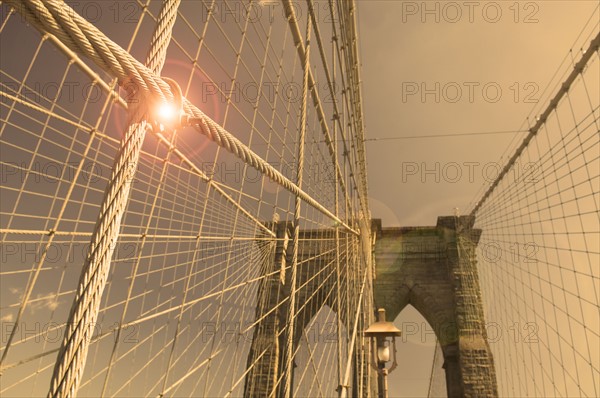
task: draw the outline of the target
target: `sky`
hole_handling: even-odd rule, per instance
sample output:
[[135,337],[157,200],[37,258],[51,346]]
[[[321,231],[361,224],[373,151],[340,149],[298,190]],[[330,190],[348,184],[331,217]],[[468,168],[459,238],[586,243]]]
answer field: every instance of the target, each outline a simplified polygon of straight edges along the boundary
[[[413,1],[357,1],[366,131],[370,205],[373,217],[382,219],[383,226],[404,226],[435,225],[437,216],[453,214],[456,207],[463,214],[469,211],[483,184],[492,182],[498,166],[503,166],[507,158],[502,156],[513,139],[520,141],[525,127],[524,122],[532,110],[545,106],[544,99],[554,92],[543,92],[589,18],[600,19],[596,1],[475,2]],[[402,337],[398,352],[399,366],[390,376],[390,396],[414,397],[427,395],[435,340],[426,332],[428,324],[414,308],[408,306],[395,321],[396,327],[411,331],[410,335]],[[424,135],[502,132],[509,133],[428,138]],[[578,41],[575,51],[590,44]]]
[[455,207],[466,213],[482,184],[493,179],[498,161],[512,139],[525,133],[510,133],[442,138],[396,139],[413,136],[524,130],[523,122],[540,99],[552,76],[597,6],[597,1],[477,2],[444,2],[358,1],[358,16],[366,129],[370,204],[373,217],[383,219],[383,226],[435,225],[437,216],[452,214]]

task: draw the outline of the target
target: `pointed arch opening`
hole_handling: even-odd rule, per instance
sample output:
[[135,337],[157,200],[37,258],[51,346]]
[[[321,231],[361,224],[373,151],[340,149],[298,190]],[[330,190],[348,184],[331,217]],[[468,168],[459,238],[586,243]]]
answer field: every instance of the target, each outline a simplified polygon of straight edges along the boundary
[[[338,339],[341,344],[341,353],[344,358],[347,351],[347,343],[344,337],[347,336],[345,325],[341,325],[339,335],[338,328],[337,313],[324,303],[319,309],[315,315],[307,322],[305,327],[294,336],[297,341],[296,352],[294,357],[293,396],[302,397],[325,396],[335,396],[338,384]],[[341,335],[341,340],[337,337]]]
[[443,354],[434,329],[420,312],[410,304],[407,304],[392,322],[402,331],[402,336],[397,339],[397,351],[398,367],[389,375],[389,397],[447,397],[446,388],[445,373],[443,367]]

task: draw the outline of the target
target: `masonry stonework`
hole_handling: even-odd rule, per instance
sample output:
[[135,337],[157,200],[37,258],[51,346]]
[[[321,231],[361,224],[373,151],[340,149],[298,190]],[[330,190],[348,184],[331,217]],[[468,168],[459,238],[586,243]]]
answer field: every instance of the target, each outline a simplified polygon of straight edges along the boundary
[[[494,364],[487,337],[476,265],[475,250],[482,231],[473,228],[474,218],[469,216],[455,217],[439,217],[436,227],[383,228],[380,220],[373,220],[371,225],[375,271],[373,285],[375,308],[385,308],[389,319],[394,319],[409,304],[416,308],[433,328],[443,351],[448,397],[498,397]],[[285,235],[291,236],[293,226],[288,221],[268,224],[279,240],[263,244],[267,253],[262,271],[267,277],[261,280],[257,294],[256,319],[258,320],[248,358],[248,370],[244,391],[244,397],[268,397],[280,382],[285,365],[285,323],[288,310],[286,297],[290,294],[290,272],[284,271],[290,260],[291,246],[286,244]],[[335,310],[334,298],[335,278],[326,279],[318,273],[335,257],[321,254],[335,252],[311,237],[311,233],[318,237],[323,231],[301,231],[301,242],[297,284],[303,286],[297,299],[300,304],[314,299],[313,305],[298,308],[294,344],[298,344],[299,337],[310,320],[324,304]],[[363,396],[374,396],[377,383],[367,378],[360,381],[354,368],[352,385],[365,387],[349,389],[354,396],[360,390]],[[341,321],[345,326],[350,314],[340,314]],[[275,396],[282,396],[284,391],[280,388],[275,391]],[[341,296],[342,303],[352,298]]]
[[385,308],[389,319],[394,319],[409,304],[419,311],[435,331],[443,353],[448,397],[498,397],[494,364],[487,337],[476,264],[475,251],[482,230],[473,229],[474,218],[470,216],[455,217],[439,217],[436,227],[382,228],[381,220],[373,220],[372,230],[375,235],[374,257],[376,274],[374,282],[375,308]]

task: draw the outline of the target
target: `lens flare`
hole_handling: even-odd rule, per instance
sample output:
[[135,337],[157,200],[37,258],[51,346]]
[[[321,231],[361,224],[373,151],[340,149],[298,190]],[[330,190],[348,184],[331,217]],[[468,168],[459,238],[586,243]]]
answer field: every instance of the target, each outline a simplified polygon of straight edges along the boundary
[[176,115],[176,110],[174,105],[170,103],[164,103],[162,104],[161,104],[158,110],[158,116],[161,122],[165,123],[172,122]]

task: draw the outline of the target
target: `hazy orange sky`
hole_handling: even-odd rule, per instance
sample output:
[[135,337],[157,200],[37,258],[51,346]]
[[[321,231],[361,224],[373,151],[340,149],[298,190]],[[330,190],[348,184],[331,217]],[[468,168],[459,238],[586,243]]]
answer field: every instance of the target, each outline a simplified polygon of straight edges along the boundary
[[[598,5],[598,1],[475,2],[471,9],[460,2],[441,2],[379,1],[358,1],[366,135],[368,139],[437,134],[486,132],[519,130],[528,114],[536,104],[530,100],[540,99],[552,76]],[[455,206],[466,212],[482,183],[484,170],[493,177],[494,166],[483,167],[490,162],[497,162],[515,134],[499,134],[467,137],[429,138],[367,142],[370,203],[373,216],[383,218],[383,226],[402,225],[433,225],[438,215],[451,214]],[[451,161],[461,165],[462,177],[456,178],[456,167],[443,167]],[[422,97],[422,88],[431,92]],[[469,181],[469,170],[473,173],[473,182]],[[434,98],[437,90],[440,102]],[[502,91],[497,97],[497,87]],[[578,43],[585,47],[590,43]],[[416,85],[419,91],[413,94]]]
[[[532,109],[541,107],[552,92],[544,93],[553,75],[575,42],[574,52],[590,43],[575,40],[590,17],[600,20],[597,1],[474,2],[469,7],[468,2],[375,1],[357,1],[362,65],[363,93],[367,140],[411,136],[520,130]],[[373,217],[383,219],[383,226],[435,225],[437,216],[452,214],[455,207],[466,213],[484,181],[483,170],[488,171],[490,183],[497,165],[503,166],[506,159],[500,159],[512,139],[525,133],[507,134],[367,141],[370,204]],[[435,338],[424,329],[424,319],[412,308],[408,308],[394,321],[399,328],[414,330],[414,335],[404,337],[398,352],[400,366],[390,375],[390,396],[406,397],[427,396]],[[496,96],[498,86],[502,93]],[[430,91],[423,96],[423,89]]]

